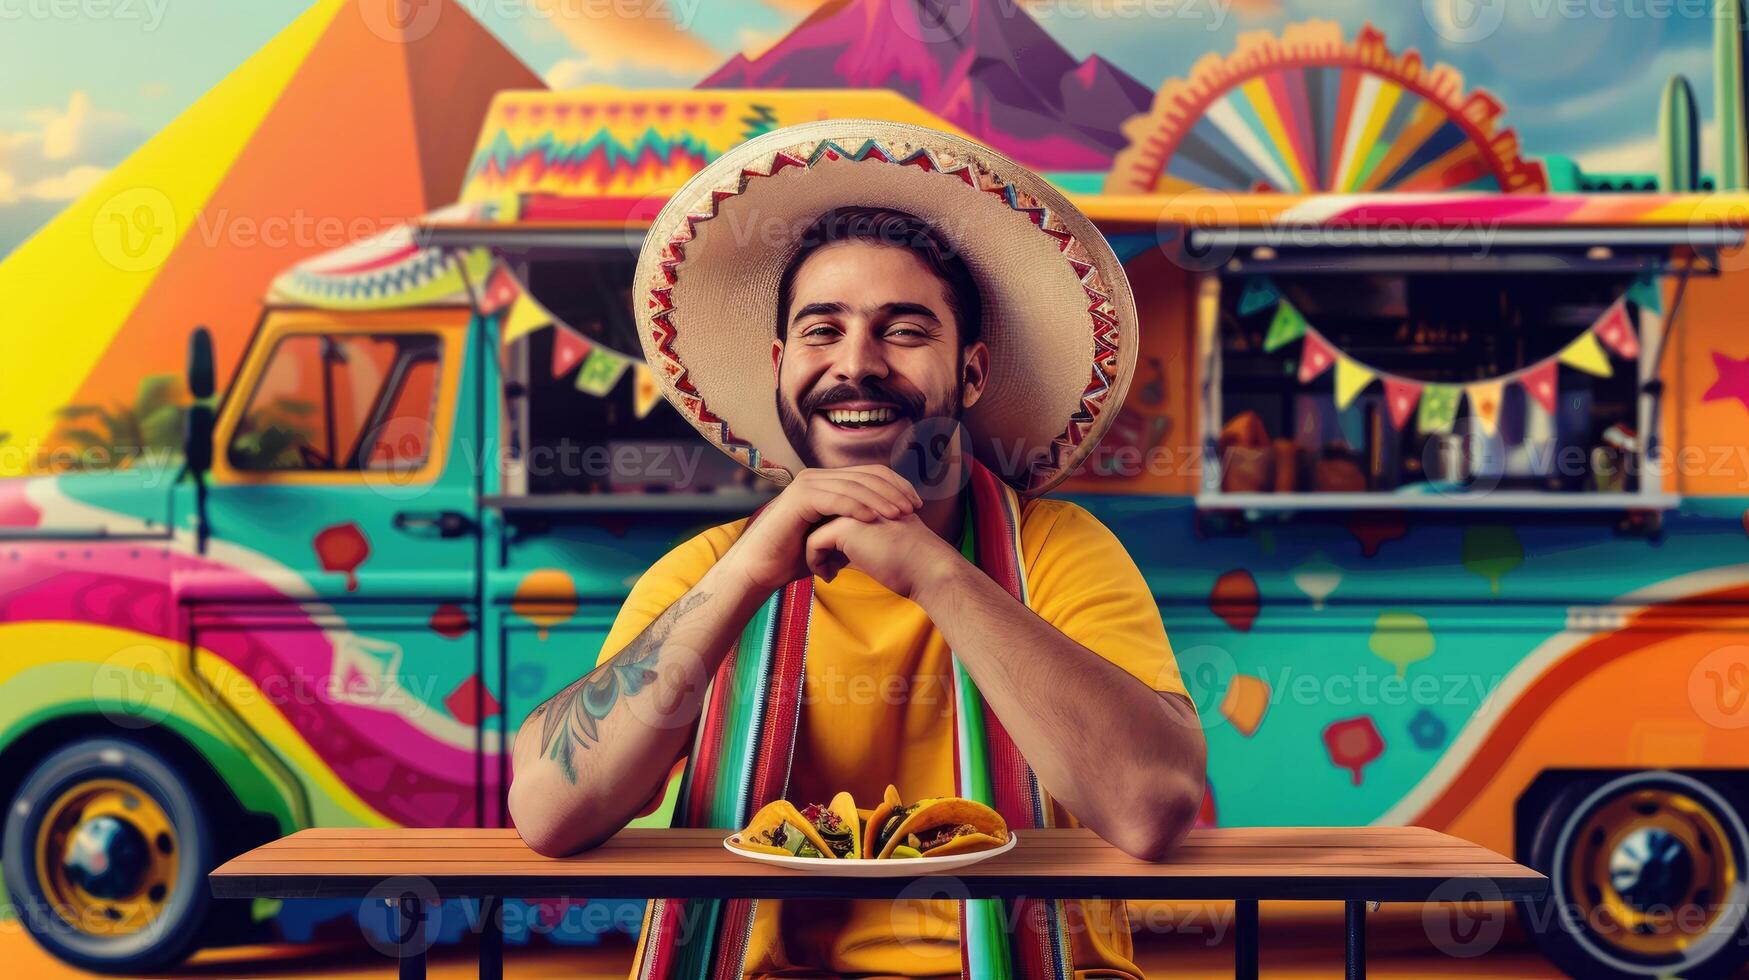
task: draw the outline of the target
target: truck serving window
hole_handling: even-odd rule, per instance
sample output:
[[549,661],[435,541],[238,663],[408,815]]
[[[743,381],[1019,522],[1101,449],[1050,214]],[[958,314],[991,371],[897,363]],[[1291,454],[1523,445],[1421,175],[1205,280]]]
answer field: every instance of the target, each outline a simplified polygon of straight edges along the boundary
[[[536,250],[519,257],[518,274],[531,294],[558,322],[553,329],[536,330],[507,346],[507,372],[512,381],[509,409],[513,437],[506,449],[506,488],[511,494],[700,493],[764,489],[763,482],[713,448],[661,396],[641,403],[638,394],[642,349],[632,317],[630,293],[637,257],[629,252]],[[599,377],[586,360],[596,352],[626,362],[606,388],[581,376]],[[584,353],[561,356],[560,343]]]
[[435,334],[394,334],[372,335],[289,334],[278,341],[248,401],[226,453],[231,466],[240,471],[336,471],[417,467],[427,459],[438,390],[441,341]]
[[1266,501],[1288,495],[1427,496],[1506,504],[1548,495],[1639,494],[1642,435],[1651,395],[1641,394],[1642,352],[1661,325],[1655,312],[1630,301],[1634,274],[1376,273],[1362,272],[1227,276],[1222,277],[1209,400],[1211,473],[1203,494],[1214,499]]

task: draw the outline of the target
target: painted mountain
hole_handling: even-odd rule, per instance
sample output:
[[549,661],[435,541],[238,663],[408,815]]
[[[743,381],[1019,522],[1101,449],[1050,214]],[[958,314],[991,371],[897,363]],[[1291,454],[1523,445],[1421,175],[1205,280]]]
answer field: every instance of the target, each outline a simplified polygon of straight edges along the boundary
[[1049,170],[1106,170],[1116,152],[1127,144],[1120,125],[1131,116],[1148,110],[1153,94],[1147,87],[1097,55],[1078,62],[1039,25],[1017,0],[830,0],[764,53],[751,60],[739,54],[699,84],[703,88],[822,88],[869,87],[894,89],[1027,166]]

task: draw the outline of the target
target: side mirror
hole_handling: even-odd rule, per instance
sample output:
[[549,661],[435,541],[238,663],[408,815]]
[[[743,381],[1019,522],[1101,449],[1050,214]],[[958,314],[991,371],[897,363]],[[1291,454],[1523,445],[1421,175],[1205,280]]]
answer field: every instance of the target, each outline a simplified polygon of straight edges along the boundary
[[212,466],[215,419],[213,410],[209,405],[198,403],[190,407],[186,418],[185,433],[185,455],[187,466],[191,472],[205,475]]
[[195,327],[191,335],[188,353],[186,383],[192,397],[198,402],[213,397],[215,387],[214,351],[211,335],[206,327]]
[[198,476],[207,473],[212,466],[215,416],[211,401],[215,388],[214,354],[210,332],[204,327],[197,327],[190,336],[186,377],[186,385],[194,401],[186,415],[184,449],[188,469]]

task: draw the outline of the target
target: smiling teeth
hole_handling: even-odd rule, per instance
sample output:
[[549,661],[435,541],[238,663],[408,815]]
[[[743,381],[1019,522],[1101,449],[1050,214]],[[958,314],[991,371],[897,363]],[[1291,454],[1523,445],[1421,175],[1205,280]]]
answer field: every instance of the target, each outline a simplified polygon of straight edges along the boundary
[[830,410],[826,413],[829,420],[835,424],[864,424],[883,423],[892,421],[896,414],[894,410],[889,408],[868,410]]

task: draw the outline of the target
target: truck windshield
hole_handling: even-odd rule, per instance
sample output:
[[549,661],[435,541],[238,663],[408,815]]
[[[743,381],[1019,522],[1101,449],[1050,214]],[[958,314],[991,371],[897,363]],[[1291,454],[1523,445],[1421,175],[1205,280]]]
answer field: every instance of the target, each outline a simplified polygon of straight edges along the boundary
[[428,334],[340,335],[298,334],[280,338],[250,397],[227,451],[231,466],[243,471],[355,470],[418,466],[430,452],[430,430],[438,388],[441,338]]

